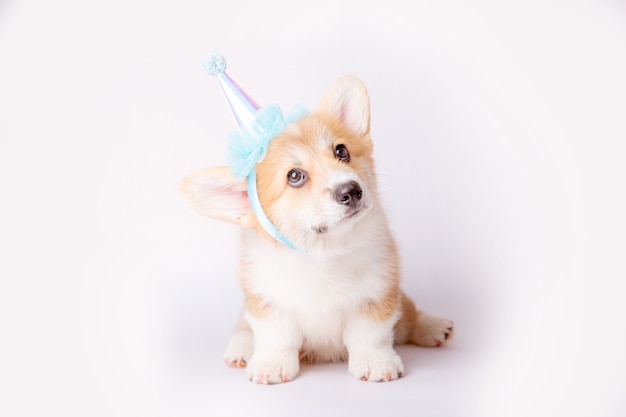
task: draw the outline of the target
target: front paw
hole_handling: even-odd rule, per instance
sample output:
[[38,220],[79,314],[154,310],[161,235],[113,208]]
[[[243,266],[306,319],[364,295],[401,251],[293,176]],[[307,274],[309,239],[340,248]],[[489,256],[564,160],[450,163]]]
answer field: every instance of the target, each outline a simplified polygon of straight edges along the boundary
[[372,353],[349,359],[349,372],[357,378],[364,381],[381,382],[396,380],[404,374],[404,367],[400,358],[394,351],[390,353]]
[[253,356],[247,365],[247,374],[250,381],[260,384],[277,384],[291,381],[296,377],[299,371],[299,360],[297,354],[295,357],[271,358],[262,358]]
[[229,366],[237,368],[245,368],[253,352],[253,342],[252,333],[249,331],[238,331],[233,334],[224,354],[224,362]]

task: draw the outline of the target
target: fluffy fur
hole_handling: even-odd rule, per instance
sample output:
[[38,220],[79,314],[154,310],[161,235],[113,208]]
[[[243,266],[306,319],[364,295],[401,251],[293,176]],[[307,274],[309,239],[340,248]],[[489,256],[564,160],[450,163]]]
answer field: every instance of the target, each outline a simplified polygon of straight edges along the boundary
[[[247,369],[248,378],[253,382],[269,384],[290,381],[298,375],[300,362],[348,361],[348,371],[358,379],[370,381],[391,381],[404,374],[402,361],[393,348],[394,344],[411,343],[422,346],[439,346],[452,338],[453,322],[417,310],[400,288],[398,253],[378,198],[370,132],[369,98],[365,86],[356,77],[346,76],[336,81],[325,95],[318,110],[293,124],[271,141],[266,157],[257,166],[257,186],[260,200],[269,218],[300,250],[287,248],[269,237],[258,224],[249,206],[245,182],[237,182],[226,167],[209,168],[191,174],[182,181],[180,189],[185,200],[200,213],[242,226],[242,244],[238,277],[245,296],[245,306],[223,358],[228,365]],[[289,184],[288,175],[293,169],[305,176],[301,184]]]

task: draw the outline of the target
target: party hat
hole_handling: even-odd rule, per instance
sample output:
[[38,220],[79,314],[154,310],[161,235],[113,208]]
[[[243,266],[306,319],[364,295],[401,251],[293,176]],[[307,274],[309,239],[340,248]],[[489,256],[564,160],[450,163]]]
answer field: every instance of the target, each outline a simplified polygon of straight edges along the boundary
[[255,165],[264,158],[271,139],[280,134],[287,124],[293,123],[309,112],[302,106],[296,107],[286,118],[277,105],[272,105],[261,107],[226,73],[226,61],[222,55],[214,53],[205,63],[205,68],[209,74],[216,77],[227,100],[239,129],[229,134],[228,157],[228,163],[235,177],[240,180],[247,178],[248,184],[248,196],[252,210],[260,224],[268,234],[281,243],[291,248],[296,248],[275,226],[266,215],[259,200],[256,185]]
[[221,54],[213,53],[209,59],[205,63],[205,68],[209,74],[216,77],[223,92],[227,100],[238,126],[249,126],[255,119],[254,114],[260,107],[226,72],[226,61]]

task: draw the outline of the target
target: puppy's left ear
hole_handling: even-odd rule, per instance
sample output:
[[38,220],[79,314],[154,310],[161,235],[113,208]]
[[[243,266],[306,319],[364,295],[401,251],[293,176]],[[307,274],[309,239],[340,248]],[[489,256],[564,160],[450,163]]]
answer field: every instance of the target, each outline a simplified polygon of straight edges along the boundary
[[347,75],[340,78],[332,84],[328,91],[323,98],[319,108],[320,111],[330,114],[338,119],[351,131],[359,136],[364,136],[368,134],[370,129],[370,106],[369,97],[365,85],[356,77]]
[[237,181],[227,166],[207,168],[191,173],[182,180],[179,186],[179,192],[183,199],[194,209],[202,214],[216,219],[233,223],[245,227],[252,227],[254,220],[247,193],[247,183],[243,181]]

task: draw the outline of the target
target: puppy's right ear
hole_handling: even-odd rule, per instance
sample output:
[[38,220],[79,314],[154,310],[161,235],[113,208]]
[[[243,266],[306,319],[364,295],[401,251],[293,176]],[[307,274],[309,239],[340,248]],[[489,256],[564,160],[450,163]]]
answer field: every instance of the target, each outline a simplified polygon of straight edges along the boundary
[[246,227],[252,227],[253,217],[247,194],[247,181],[238,181],[232,174],[229,167],[223,166],[203,169],[190,174],[183,179],[179,186],[179,191],[183,199],[194,209],[204,215],[220,220],[226,221]]
[[360,137],[368,134],[370,130],[370,107],[369,96],[366,88],[363,82],[354,76],[347,75],[340,78],[334,82],[324,96],[319,108],[322,111],[334,116],[344,124],[347,128]]

